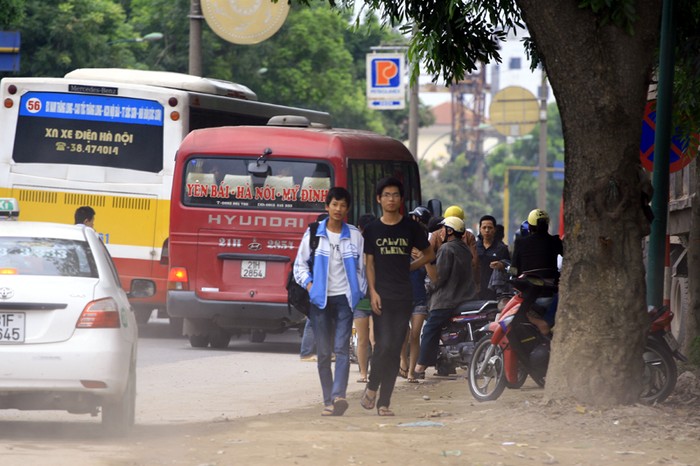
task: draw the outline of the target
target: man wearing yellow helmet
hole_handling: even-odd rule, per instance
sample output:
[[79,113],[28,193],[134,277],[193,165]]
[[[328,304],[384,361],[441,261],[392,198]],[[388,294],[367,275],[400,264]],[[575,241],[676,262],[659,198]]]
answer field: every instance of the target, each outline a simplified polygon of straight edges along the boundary
[[[542,278],[559,278],[558,263],[558,255],[563,255],[563,245],[561,239],[548,233],[549,221],[549,215],[543,209],[533,209],[528,216],[528,220],[530,235],[516,239],[514,246],[513,259],[511,265],[518,274],[533,271]],[[555,300],[549,307],[542,319],[533,313],[528,313],[529,320],[538,327],[543,334],[547,334],[554,323],[557,299],[555,294]],[[547,296],[543,293],[542,297]]]

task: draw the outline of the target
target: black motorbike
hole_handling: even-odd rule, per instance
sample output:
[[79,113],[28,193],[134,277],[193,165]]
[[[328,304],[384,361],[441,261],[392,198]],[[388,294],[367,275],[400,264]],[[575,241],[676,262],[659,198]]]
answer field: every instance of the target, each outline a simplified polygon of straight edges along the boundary
[[484,334],[482,328],[490,322],[493,322],[498,314],[498,302],[494,300],[471,300],[461,304],[454,312],[452,317],[441,329],[439,352],[436,364],[436,373],[440,376],[447,376],[456,373],[456,368],[466,369],[470,363],[476,344]]

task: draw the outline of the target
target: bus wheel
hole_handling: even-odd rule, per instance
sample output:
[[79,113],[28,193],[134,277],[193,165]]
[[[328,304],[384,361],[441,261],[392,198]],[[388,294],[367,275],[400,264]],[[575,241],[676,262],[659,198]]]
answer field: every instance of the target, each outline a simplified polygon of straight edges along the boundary
[[192,347],[195,348],[205,348],[208,346],[210,337],[208,336],[210,335],[189,335],[189,341]]
[[229,345],[231,336],[226,330],[219,328],[211,332],[209,340],[211,348],[222,349],[226,349]]
[[251,330],[251,332],[249,336],[249,341],[253,343],[263,343],[266,337],[266,333],[264,331],[260,330]]
[[134,307],[134,311],[137,323],[140,324],[146,324],[149,320],[153,311],[153,308],[147,307]]
[[169,317],[169,332],[170,336],[177,337],[183,337],[183,323],[184,319],[177,317]]

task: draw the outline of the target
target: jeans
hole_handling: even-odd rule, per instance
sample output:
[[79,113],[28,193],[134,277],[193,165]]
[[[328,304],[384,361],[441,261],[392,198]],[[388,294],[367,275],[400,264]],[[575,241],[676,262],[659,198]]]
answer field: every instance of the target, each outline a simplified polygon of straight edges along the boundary
[[[352,328],[353,312],[345,295],[328,296],[326,308],[320,309],[311,303],[309,314],[316,338],[317,356],[317,366],[322,389],[325,407],[331,405],[336,398],[345,398],[348,382],[350,365],[349,354],[349,344]],[[331,369],[331,360],[333,351],[336,355],[335,366],[335,375]]]
[[425,323],[422,331],[421,340],[420,351],[417,363],[423,366],[433,366],[436,364],[439,348],[440,331],[443,326],[452,316],[454,309],[439,309],[431,310]]
[[372,356],[370,373],[367,388],[373,391],[379,390],[376,407],[389,407],[399,368],[401,351],[407,332],[412,311],[412,300],[410,294],[407,300],[398,300],[382,299],[382,315],[373,314],[375,344]]
[[302,336],[300,352],[300,357],[306,357],[315,354],[316,350],[316,344],[313,329],[311,324],[311,320],[307,318],[303,332]]

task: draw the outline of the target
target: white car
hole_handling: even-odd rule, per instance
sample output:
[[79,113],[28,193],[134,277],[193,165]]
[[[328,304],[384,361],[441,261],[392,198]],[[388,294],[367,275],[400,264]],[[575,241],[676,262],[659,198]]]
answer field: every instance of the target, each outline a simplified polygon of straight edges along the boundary
[[[93,229],[84,226],[33,222],[0,221],[0,409],[37,410],[65,410],[72,413],[102,414],[102,425],[109,434],[126,435],[134,423],[136,387],[137,325],[127,294],[121,287],[115,266],[107,250]],[[154,283],[149,280],[133,280],[130,296],[145,297],[154,294]]]

